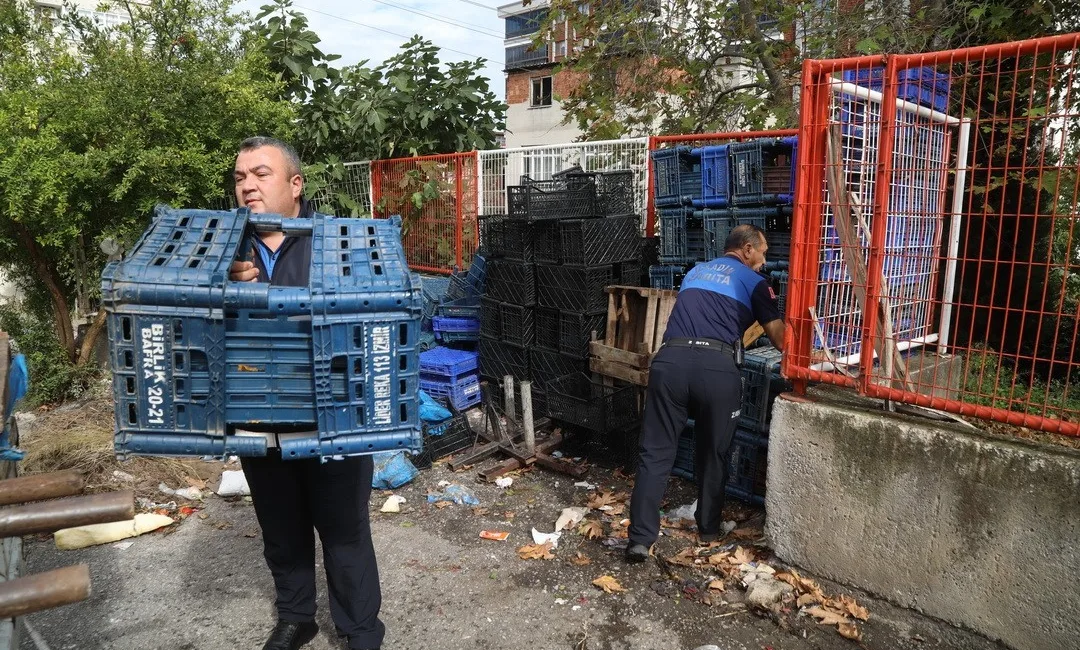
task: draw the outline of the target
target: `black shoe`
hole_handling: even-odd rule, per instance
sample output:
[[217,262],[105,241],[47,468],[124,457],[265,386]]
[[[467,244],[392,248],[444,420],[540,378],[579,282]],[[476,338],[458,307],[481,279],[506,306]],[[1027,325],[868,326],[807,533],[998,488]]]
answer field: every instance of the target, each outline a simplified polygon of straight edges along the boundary
[[319,628],[317,623],[313,621],[299,622],[292,622],[279,619],[262,650],[297,650],[312,640],[316,635]]
[[707,545],[713,543],[717,541],[721,538],[720,534],[716,533],[698,533],[698,545]]
[[625,550],[625,560],[629,563],[644,563],[648,558],[650,553],[648,547],[642,544],[632,544]]

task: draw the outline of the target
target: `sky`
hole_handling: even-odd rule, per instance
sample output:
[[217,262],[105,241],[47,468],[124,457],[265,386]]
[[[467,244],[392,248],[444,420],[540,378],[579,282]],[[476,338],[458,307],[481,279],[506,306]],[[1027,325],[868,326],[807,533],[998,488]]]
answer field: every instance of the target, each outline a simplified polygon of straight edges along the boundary
[[[307,15],[310,27],[321,39],[320,48],[324,53],[342,55],[334,64],[340,67],[367,59],[374,66],[397,53],[398,49],[416,33],[441,47],[440,61],[452,61],[485,58],[487,63],[481,74],[488,78],[491,89],[499,99],[504,99],[505,85],[503,70],[503,41],[504,23],[497,16],[496,5],[507,4],[509,0],[294,0],[293,8]],[[236,8],[256,15],[263,4],[269,4],[268,0],[239,0]]]

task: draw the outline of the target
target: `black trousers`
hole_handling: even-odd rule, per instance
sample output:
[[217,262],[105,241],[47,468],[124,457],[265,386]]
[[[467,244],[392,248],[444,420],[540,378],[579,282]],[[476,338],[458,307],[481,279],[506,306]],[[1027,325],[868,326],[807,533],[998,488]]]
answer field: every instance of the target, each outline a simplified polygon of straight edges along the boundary
[[660,523],[659,507],[676,457],[679,438],[689,418],[695,418],[696,474],[698,488],[698,506],[695,516],[699,533],[720,533],[731,447],[741,406],[742,376],[731,354],[714,349],[690,347],[664,346],[655,356],[651,365],[641,433],[640,458],[630,505],[631,523],[628,530],[630,544],[652,545],[659,535]]
[[266,457],[243,458],[241,462],[252,494],[253,503],[262,532],[265,558],[275,582],[277,611],[280,619],[295,622],[312,621],[316,611],[315,541],[314,530],[318,531],[322,543],[331,615],[339,634],[348,636],[350,648],[377,648],[381,646],[385,629],[378,617],[382,599],[368,511],[374,462],[369,455],[322,462],[316,459],[282,461],[279,450],[270,448]]

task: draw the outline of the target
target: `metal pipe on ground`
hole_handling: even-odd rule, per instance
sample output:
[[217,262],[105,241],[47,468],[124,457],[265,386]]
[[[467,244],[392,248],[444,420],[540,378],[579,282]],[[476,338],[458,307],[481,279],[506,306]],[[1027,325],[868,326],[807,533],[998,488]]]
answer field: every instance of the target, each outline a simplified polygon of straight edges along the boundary
[[80,564],[0,583],[0,618],[10,618],[78,602],[88,598],[91,591],[88,565]]
[[52,499],[80,494],[85,487],[86,480],[85,475],[77,471],[69,470],[37,475],[24,476],[0,481],[0,506],[31,502]]
[[128,520],[134,517],[134,491],[124,491],[100,494],[78,496],[41,503],[13,506],[0,509],[0,537],[18,536],[37,533],[54,532],[61,529],[86,525]]

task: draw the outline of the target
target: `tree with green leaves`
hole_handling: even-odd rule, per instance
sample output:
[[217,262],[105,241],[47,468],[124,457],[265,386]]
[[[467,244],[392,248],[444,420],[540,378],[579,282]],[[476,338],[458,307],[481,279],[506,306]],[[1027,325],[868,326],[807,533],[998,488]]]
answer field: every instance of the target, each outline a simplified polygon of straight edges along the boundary
[[[283,83],[281,98],[296,104],[298,113],[296,144],[303,160],[318,163],[308,169],[311,190],[316,191],[340,171],[340,161],[377,159],[460,152],[494,147],[496,133],[504,128],[506,105],[492,92],[487,79],[479,75],[485,62],[481,59],[444,63],[439,59],[439,48],[417,35],[402,46],[399,53],[373,68],[365,61],[338,70],[331,64],[340,57],[323,53],[319,48],[320,38],[309,28],[306,16],[292,8],[292,0],[277,0],[261,9],[255,31],[265,42],[272,70]],[[339,195],[339,206],[353,212],[356,206]]]
[[277,99],[280,82],[267,73],[268,59],[260,42],[231,11],[232,0],[151,0],[148,4],[119,3],[132,17],[131,23],[108,28],[70,12],[55,20],[39,18],[27,0],[0,0],[0,122],[6,126],[0,133],[0,266],[27,294],[27,306],[46,310],[56,335],[52,341],[22,341],[49,350],[54,362],[86,365],[105,318],[102,310],[78,348],[72,316],[92,313],[105,257],[98,244],[109,238],[130,246],[146,227],[154,205],[162,202],[184,207],[219,205],[239,141],[255,133],[292,137],[295,108]]
[[566,24],[577,50],[558,67],[575,73],[582,81],[565,97],[560,97],[568,122],[575,122],[589,140],[635,135],[708,132],[795,126],[799,110],[794,101],[804,57],[829,58],[881,53],[910,53],[1004,41],[1070,29],[1076,18],[1047,0],[1022,3],[1011,0],[929,0],[919,3],[878,3],[872,12],[860,3],[770,0],[600,0],[582,4],[573,0],[555,0],[535,41],[543,45]]

